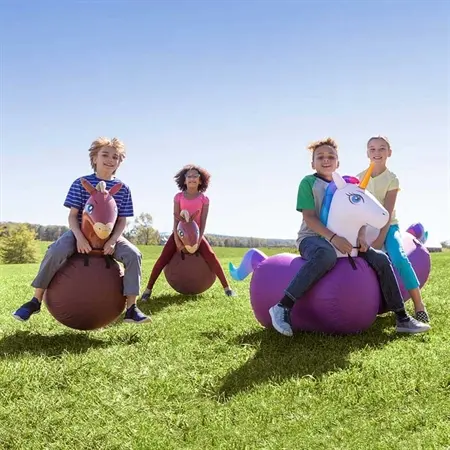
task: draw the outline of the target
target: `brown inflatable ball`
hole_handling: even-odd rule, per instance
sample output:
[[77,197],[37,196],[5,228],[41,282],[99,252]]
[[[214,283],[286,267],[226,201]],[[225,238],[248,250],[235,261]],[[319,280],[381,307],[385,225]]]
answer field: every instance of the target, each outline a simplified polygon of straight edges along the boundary
[[181,252],[176,252],[169,263],[165,266],[164,273],[167,281],[172,288],[180,294],[191,295],[201,294],[207,290],[214,284],[216,277],[215,273],[211,271],[204,259],[200,254],[184,254],[184,259],[181,255]]
[[63,265],[53,278],[44,295],[44,300],[50,313],[57,321],[70,328],[81,330],[94,330],[108,325],[120,316],[124,310],[127,301],[123,295],[123,269],[113,258],[100,255],[84,255],[76,253]]

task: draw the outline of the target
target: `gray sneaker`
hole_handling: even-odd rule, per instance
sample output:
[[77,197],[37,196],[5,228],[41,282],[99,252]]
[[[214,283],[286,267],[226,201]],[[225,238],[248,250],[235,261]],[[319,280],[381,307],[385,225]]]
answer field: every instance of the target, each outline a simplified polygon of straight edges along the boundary
[[147,302],[150,298],[152,294],[152,290],[146,289],[142,295],[140,299],[141,302]]
[[396,331],[403,333],[420,333],[429,331],[432,327],[428,324],[420,322],[413,317],[409,317],[408,321],[397,321],[396,325]]
[[293,333],[290,322],[290,309],[277,304],[269,309],[269,313],[271,317],[273,327],[280,333],[286,336],[293,336]]

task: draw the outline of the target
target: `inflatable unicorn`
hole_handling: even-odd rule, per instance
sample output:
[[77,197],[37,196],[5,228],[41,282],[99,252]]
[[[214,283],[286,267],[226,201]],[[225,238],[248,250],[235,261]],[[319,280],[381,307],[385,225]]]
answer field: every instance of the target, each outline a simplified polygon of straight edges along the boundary
[[[320,216],[322,222],[333,232],[345,237],[354,247],[352,254],[347,256],[336,250],[338,258],[336,265],[307,292],[294,306],[291,313],[292,329],[298,330],[340,334],[349,334],[363,331],[371,326],[379,313],[384,311],[380,287],[375,273],[363,258],[357,257],[357,233],[363,225],[369,225],[377,229],[381,228],[389,221],[389,214],[373,195],[365,190],[371,173],[372,165],[361,183],[354,177],[342,177],[337,173],[333,173],[333,180],[329,185],[325,194]],[[272,327],[269,311],[284,295],[284,290],[305,262],[302,257],[287,252],[269,257],[257,249],[250,249],[245,255],[239,267],[229,264],[230,275],[236,280],[242,280],[253,272],[250,284],[250,300],[256,318],[264,327]],[[418,241],[411,246],[413,236],[409,234],[405,238],[405,248],[409,257],[414,253],[422,259],[429,254]],[[430,270],[417,273],[422,285],[426,280]],[[408,294],[400,282],[404,300]],[[415,258],[410,258],[414,267],[417,262]]]

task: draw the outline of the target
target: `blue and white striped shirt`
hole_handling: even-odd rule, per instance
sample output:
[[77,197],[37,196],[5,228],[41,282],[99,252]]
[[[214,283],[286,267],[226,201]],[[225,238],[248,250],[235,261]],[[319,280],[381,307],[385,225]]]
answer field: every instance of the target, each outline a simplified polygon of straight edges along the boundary
[[[100,181],[105,181],[107,190],[109,190],[116,184],[122,182],[116,178],[112,180],[100,180],[95,174],[91,174],[77,179],[71,185],[63,205],[68,208],[74,207],[78,209],[78,219],[81,225],[82,213],[85,205],[90,196],[90,195],[84,188],[81,183],[81,178],[84,178],[95,187]],[[117,205],[119,217],[132,217],[134,213],[132,198],[130,188],[124,183],[122,187],[117,193],[113,195]]]

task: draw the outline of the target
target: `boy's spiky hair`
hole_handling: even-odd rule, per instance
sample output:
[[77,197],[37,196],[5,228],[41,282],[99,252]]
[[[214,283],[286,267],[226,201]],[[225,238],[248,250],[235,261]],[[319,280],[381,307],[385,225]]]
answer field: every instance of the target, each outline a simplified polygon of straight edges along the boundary
[[119,154],[119,161],[121,162],[126,158],[126,153],[125,146],[123,142],[116,138],[100,137],[93,141],[89,149],[89,154],[91,166],[94,171],[96,170],[94,161],[94,157],[97,155],[101,148],[106,147],[110,147],[115,149]]
[[391,150],[391,145],[389,139],[385,136],[377,135],[379,136],[374,136],[370,137],[370,138],[367,142],[367,147],[368,147],[371,141],[376,139],[380,139],[384,141],[388,147],[389,150]]
[[334,148],[335,151],[338,152],[338,144],[333,138],[330,137],[315,141],[309,144],[307,148],[312,154],[313,157],[316,149],[320,147],[325,145]]

